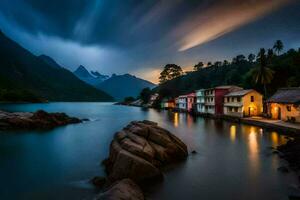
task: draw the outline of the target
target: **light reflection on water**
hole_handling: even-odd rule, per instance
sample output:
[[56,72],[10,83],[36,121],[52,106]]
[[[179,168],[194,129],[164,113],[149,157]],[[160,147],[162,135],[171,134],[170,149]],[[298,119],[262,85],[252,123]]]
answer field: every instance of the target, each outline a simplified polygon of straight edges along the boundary
[[93,121],[81,124],[62,127],[43,133],[35,131],[28,131],[16,133],[4,133],[0,135],[0,176],[4,181],[0,185],[5,191],[0,191],[0,199],[82,199],[86,197],[95,195],[95,191],[84,184],[87,180],[96,175],[104,175],[103,169],[98,165],[108,154],[109,145],[114,133],[126,125],[129,121],[146,119],[158,122],[162,127],[166,128],[178,136],[188,145],[189,151],[195,150],[199,153],[188,157],[186,162],[180,164],[170,170],[166,170],[164,183],[154,185],[146,190],[148,199],[226,199],[235,200],[269,199],[276,200],[287,199],[287,188],[289,183],[295,180],[291,176],[278,173],[277,168],[281,165],[278,157],[271,154],[270,146],[277,146],[287,141],[284,137],[275,132],[268,132],[257,127],[216,120],[200,118],[194,118],[188,114],[164,111],[160,112],[152,110],[120,106],[102,103],[52,103],[45,104],[0,105],[0,109],[2,108],[13,111],[34,111],[41,108],[52,112],[61,111],[82,118],[98,119]]

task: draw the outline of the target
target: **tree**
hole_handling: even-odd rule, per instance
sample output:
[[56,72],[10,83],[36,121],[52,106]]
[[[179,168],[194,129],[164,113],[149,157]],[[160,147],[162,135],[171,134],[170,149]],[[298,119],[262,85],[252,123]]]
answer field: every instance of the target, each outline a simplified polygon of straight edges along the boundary
[[235,64],[239,64],[244,61],[246,61],[246,57],[243,55],[239,55],[235,57],[234,57],[232,62]]
[[125,97],[124,99],[124,103],[130,103],[136,100],[135,99],[134,97]]
[[151,90],[148,86],[147,88],[145,88],[141,91],[140,95],[140,99],[142,100],[144,104],[147,104],[149,102],[151,95]]
[[261,48],[259,53],[258,56],[259,63],[258,67],[255,68],[253,72],[253,78],[255,83],[258,84],[262,84],[264,88],[264,93],[266,99],[267,96],[267,90],[266,85],[270,83],[272,81],[274,72],[267,66],[267,58],[265,54],[265,49]]
[[278,56],[279,54],[282,50],[283,50],[284,46],[282,41],[281,40],[277,40],[274,45],[273,48],[277,53]]
[[207,68],[208,67],[212,66],[212,62],[208,62],[207,64]]
[[216,61],[214,64],[214,66],[219,67],[221,67],[222,66],[222,62],[220,61]]
[[268,49],[267,56],[267,63],[271,64],[272,62],[272,58],[273,60],[274,54],[273,49]]
[[251,54],[248,55],[248,61],[251,63],[253,63],[256,57],[255,55],[251,53]]
[[228,66],[230,63],[226,60],[223,61],[223,66]]
[[204,67],[204,66],[203,62],[200,62],[194,66],[194,71],[198,71]]
[[175,64],[167,64],[164,68],[164,70],[160,73],[160,77],[159,78],[160,84],[165,83],[167,81],[171,80],[180,76],[183,75],[183,72],[181,67]]

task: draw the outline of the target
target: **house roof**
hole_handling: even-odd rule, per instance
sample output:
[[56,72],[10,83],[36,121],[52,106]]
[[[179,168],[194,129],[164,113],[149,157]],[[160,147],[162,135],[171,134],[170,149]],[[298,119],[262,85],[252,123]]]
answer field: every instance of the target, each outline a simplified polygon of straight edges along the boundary
[[197,95],[194,93],[190,93],[185,95],[180,95],[179,98],[184,98],[191,97],[195,97]]
[[283,88],[279,89],[276,93],[267,100],[267,102],[272,103],[285,103],[300,104],[300,88],[293,87],[295,88]]
[[226,95],[225,96],[225,97],[232,96],[244,96],[249,93],[252,92],[256,92],[256,91],[252,89],[247,89],[249,90],[242,90],[231,92]]
[[217,89],[230,89],[234,88],[239,89],[243,89],[239,87],[234,85],[225,85],[223,86],[218,86],[214,88]]

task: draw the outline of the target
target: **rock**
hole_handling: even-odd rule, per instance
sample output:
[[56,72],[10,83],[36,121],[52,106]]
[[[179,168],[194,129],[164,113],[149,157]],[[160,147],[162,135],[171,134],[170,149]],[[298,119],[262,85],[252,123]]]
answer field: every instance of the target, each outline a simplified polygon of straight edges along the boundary
[[289,200],[300,200],[300,195],[289,195]]
[[297,134],[295,137],[287,141],[289,142],[278,147],[277,148],[279,152],[280,150],[280,158],[285,159],[289,164],[289,168],[294,171],[299,171],[300,169],[300,138]]
[[97,187],[101,188],[105,185],[106,181],[106,178],[105,177],[101,177],[95,176],[97,177],[94,177],[91,181],[92,184]]
[[124,179],[116,183],[109,188],[104,192],[98,195],[95,199],[96,200],[144,200],[144,196],[141,190],[138,185],[133,182],[132,180],[128,179]]
[[194,150],[190,153],[194,154],[197,154],[197,151]]
[[164,178],[160,169],[168,164],[182,160],[186,158],[188,154],[187,147],[181,140],[166,130],[160,127],[156,123],[149,121],[133,121],[122,130],[116,133],[112,142],[111,141],[109,158],[103,162],[108,174],[108,179],[110,183],[127,178],[131,179],[136,182],[141,182],[147,180],[161,179]]
[[6,112],[2,111],[0,111],[0,130],[15,129],[50,129],[55,127],[64,125],[69,124],[79,123],[82,122],[79,118],[70,117],[64,113],[49,113],[42,110],[38,110],[37,112],[33,113],[26,112],[22,113],[21,112],[13,113]]

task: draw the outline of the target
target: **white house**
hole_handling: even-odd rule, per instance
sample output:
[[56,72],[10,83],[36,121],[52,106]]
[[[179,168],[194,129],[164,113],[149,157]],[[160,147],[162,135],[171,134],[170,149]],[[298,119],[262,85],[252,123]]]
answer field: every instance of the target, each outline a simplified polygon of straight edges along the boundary
[[204,92],[205,90],[203,89],[198,90],[196,91],[196,95],[197,101],[196,99],[197,108],[197,112],[200,113],[205,113],[205,97]]

